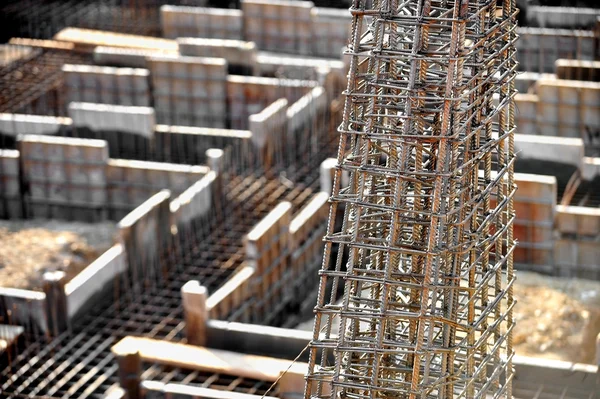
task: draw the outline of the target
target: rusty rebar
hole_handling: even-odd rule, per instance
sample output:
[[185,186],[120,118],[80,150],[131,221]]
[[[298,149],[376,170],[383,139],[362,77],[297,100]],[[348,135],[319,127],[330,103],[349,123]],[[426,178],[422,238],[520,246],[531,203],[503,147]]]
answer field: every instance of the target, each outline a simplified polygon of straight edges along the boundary
[[[474,398],[512,396],[513,261],[512,256],[515,244],[512,230],[514,183],[514,96],[516,21],[515,0],[505,0],[499,7],[497,1],[355,0],[351,8],[353,21],[349,46],[350,66],[333,193],[318,297],[305,398]],[[340,187],[342,171],[350,172],[350,186]],[[342,223],[336,224],[336,214],[339,207],[344,207]],[[328,261],[336,248],[338,258]]]

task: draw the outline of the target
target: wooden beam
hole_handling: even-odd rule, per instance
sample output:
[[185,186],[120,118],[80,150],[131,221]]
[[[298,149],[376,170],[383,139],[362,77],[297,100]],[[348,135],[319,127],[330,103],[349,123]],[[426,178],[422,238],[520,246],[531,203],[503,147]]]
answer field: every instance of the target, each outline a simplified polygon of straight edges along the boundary
[[[261,356],[249,355],[214,349],[145,338],[128,336],[123,339],[113,346],[111,350],[118,357],[130,353],[138,353],[142,361],[193,370],[210,372],[270,382],[276,381],[280,374],[286,370],[292,362],[288,360],[279,359]],[[308,370],[308,365],[304,363],[295,363],[294,369]]]
[[206,345],[206,324],[208,317],[208,312],[206,302],[208,295],[208,290],[197,281],[191,279],[181,288],[182,300],[184,311],[184,316],[186,324],[185,332],[189,344],[196,345]]

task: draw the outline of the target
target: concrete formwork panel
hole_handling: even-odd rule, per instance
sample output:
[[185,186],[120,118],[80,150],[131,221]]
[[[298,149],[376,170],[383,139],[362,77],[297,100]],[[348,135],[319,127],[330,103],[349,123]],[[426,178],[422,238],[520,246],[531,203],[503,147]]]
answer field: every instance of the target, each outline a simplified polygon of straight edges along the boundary
[[252,42],[247,42],[238,40],[198,38],[178,38],[179,51],[182,56],[209,57],[224,58],[228,64],[228,73],[239,75],[254,75],[256,70],[256,60],[257,52],[256,45]]
[[201,164],[206,164],[206,159],[205,154],[208,149],[213,148],[224,149],[230,147],[239,149],[240,154],[247,153],[252,146],[251,142],[252,134],[249,130],[235,130],[195,127],[180,126],[157,125],[155,132],[156,147],[158,156],[160,161],[181,163],[194,165]]
[[135,49],[169,51],[178,52],[177,43],[172,40],[147,36],[142,36],[105,31],[98,30],[74,28],[70,27],[58,32],[54,37],[56,41],[71,43],[74,45],[74,50],[92,52],[98,46],[103,46]]
[[148,107],[151,103],[149,84],[149,70],[139,68],[120,68],[101,66],[65,64],[62,68],[65,83],[66,103],[82,101],[86,102],[130,106],[139,106]]
[[227,63],[223,58],[209,58],[180,56],[178,57],[153,57],[148,60],[152,80],[154,103],[158,122],[169,125],[198,126],[221,128],[225,128],[227,116],[226,99]]
[[106,141],[34,135],[23,135],[18,142],[20,152],[25,204],[27,216],[46,218],[50,217],[86,221],[98,221],[106,219],[107,187],[106,167],[108,160],[108,149]]
[[340,58],[344,47],[347,45],[351,27],[352,17],[348,10],[318,7],[314,7],[311,11],[312,27],[313,38],[312,43],[312,54],[318,56],[334,58]]
[[594,27],[596,20],[600,15],[600,10],[594,8],[572,7],[528,6],[526,15],[527,25],[545,28],[561,28],[572,29],[581,28],[588,29]]
[[312,53],[312,23],[311,14],[314,4],[308,1],[280,1],[258,0],[241,0],[241,6],[243,17],[243,35],[245,40],[254,41],[259,49],[264,50],[284,52],[307,55]]
[[281,98],[287,99],[289,103],[296,101],[318,84],[314,81],[257,77],[235,76],[236,75],[227,77],[227,100],[229,127],[233,129],[243,130],[248,129],[249,123],[249,116],[253,114],[259,113],[270,104]]
[[20,168],[19,163],[19,151],[13,150],[8,150],[0,149],[0,218],[13,219],[18,219],[23,217],[23,212],[19,172]]
[[73,319],[87,311],[90,307],[105,295],[111,295],[113,290],[115,281],[126,269],[126,254],[119,243],[109,249],[89,265],[70,281],[65,284],[65,292],[67,299],[68,319]]
[[514,259],[518,267],[552,273],[553,257],[553,228],[556,209],[556,197],[557,193],[556,178],[548,176],[515,173],[515,181],[518,187],[514,202],[516,217],[514,224],[514,234],[519,243],[515,251]]
[[556,75],[558,79],[586,81],[600,81],[600,61],[577,60],[565,59],[560,59],[555,62]]
[[153,162],[110,159],[107,165],[107,180],[108,202],[111,213],[111,218],[117,220],[158,192],[163,189],[170,189],[174,196],[178,196],[199,180],[209,172],[208,167]]
[[253,319],[263,318],[268,321],[270,315],[275,315],[280,311],[279,307],[285,305],[284,296],[285,287],[288,282],[283,279],[285,272],[289,266],[288,252],[289,228],[292,212],[291,203],[283,202],[278,205],[253,228],[244,238],[244,242],[247,262],[255,271],[252,283],[252,290],[254,294],[253,313]]
[[161,27],[164,36],[168,38],[187,37],[195,37],[225,39],[241,40],[243,36],[243,32],[242,11],[233,9],[208,8],[165,5],[160,8]]
[[554,64],[557,59],[570,59],[593,60],[596,55],[594,33],[590,31],[576,30],[550,29],[522,27],[518,29],[519,39],[515,44],[518,50],[517,55],[521,69],[527,71],[543,73],[554,73]]

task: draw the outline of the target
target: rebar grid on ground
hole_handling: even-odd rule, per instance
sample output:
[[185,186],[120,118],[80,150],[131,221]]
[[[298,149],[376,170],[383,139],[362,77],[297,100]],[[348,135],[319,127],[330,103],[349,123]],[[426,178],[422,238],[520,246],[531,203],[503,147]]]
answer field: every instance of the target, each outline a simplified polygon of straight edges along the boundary
[[[318,299],[305,398],[456,398],[512,397],[513,259],[514,142],[514,94],[516,22],[515,0],[474,0],[440,1],[354,0],[351,10],[353,21],[348,54],[351,58],[332,202]],[[336,229],[336,209],[345,206],[341,229]],[[340,189],[342,171],[350,172],[350,186]],[[330,255],[335,247],[339,256],[330,264]],[[348,253],[348,261],[344,269],[342,254]]]

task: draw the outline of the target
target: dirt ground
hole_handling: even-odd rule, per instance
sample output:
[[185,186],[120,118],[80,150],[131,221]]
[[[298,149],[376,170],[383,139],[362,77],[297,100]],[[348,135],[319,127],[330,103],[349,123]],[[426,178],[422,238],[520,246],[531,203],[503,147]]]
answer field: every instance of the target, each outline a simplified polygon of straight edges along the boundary
[[0,286],[4,287],[41,290],[41,277],[44,271],[64,270],[69,280],[88,265],[113,244],[117,226],[111,222],[90,224],[86,223],[74,222],[32,220],[0,221]]
[[515,317],[517,322],[514,333],[515,352],[520,355],[584,363],[593,363],[595,358],[595,347],[596,337],[600,331],[600,282],[588,280],[551,277],[543,276],[535,273],[517,272],[517,283],[514,291],[515,297],[518,302],[515,308]]

